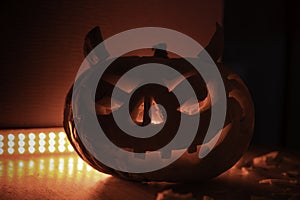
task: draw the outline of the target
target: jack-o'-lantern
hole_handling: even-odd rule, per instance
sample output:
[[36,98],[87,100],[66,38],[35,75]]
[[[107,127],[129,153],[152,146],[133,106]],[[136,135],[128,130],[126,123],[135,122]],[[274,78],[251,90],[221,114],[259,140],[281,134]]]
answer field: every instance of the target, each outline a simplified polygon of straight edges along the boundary
[[[180,115],[192,116],[200,113],[199,127],[196,136],[183,154],[176,160],[163,168],[147,172],[128,172],[115,169],[98,160],[84,141],[93,139],[83,137],[78,134],[78,129],[75,125],[72,104],[72,94],[76,96],[76,88],[71,88],[66,98],[64,113],[64,127],[69,140],[80,157],[97,170],[125,179],[139,181],[166,181],[175,182],[208,180],[222,173],[235,164],[246,150],[252,137],[254,122],[254,107],[247,88],[237,74],[224,67],[220,62],[217,65],[225,87],[227,108],[223,127],[211,138],[204,140],[210,121],[212,104],[209,86],[198,72],[194,70],[193,66],[183,58],[172,58],[168,57],[167,47],[162,44],[163,48],[157,49],[153,48],[154,56],[122,56],[113,61],[104,73],[97,86],[94,105],[86,105],[94,108],[99,124],[109,140],[121,149],[135,153],[141,153],[145,156],[149,152],[157,151],[167,144],[174,138],[179,125]],[[163,125],[159,133],[151,137],[145,138],[134,137],[125,133],[115,122],[113,115],[125,103],[117,99],[113,99],[112,94],[117,82],[123,74],[136,67],[148,63],[159,63],[169,66],[179,72],[191,85],[197,97],[197,102],[188,99],[181,105],[172,91],[181,86],[182,78],[178,78],[168,81],[169,88],[154,84],[148,84],[135,90],[131,95],[129,103],[129,111],[132,121],[137,125],[142,127],[150,124],[154,126]],[[215,62],[221,57],[223,42],[222,28],[217,25],[217,29],[209,44],[205,49]],[[103,40],[98,26],[87,34],[84,47],[85,57]],[[119,85],[117,89],[125,93],[131,93],[132,88],[129,79],[128,84]],[[160,153],[162,162],[168,158],[181,147]],[[210,152],[205,156],[199,159],[199,152],[201,148]],[[80,79],[78,81],[84,85],[88,78]],[[125,165],[121,161],[119,165]],[[212,148],[211,142],[215,143]],[[145,159],[143,156],[138,159]],[[162,105],[164,109],[157,105]]]

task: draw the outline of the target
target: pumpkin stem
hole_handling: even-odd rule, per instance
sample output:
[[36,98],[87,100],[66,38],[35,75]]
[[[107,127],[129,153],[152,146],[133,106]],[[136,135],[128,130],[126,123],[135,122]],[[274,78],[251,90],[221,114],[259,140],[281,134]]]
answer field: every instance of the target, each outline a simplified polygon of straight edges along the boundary
[[154,51],[154,57],[157,57],[168,58],[168,52],[166,51],[167,45],[165,43],[161,43],[159,44],[158,44],[154,46],[153,46],[152,50]]

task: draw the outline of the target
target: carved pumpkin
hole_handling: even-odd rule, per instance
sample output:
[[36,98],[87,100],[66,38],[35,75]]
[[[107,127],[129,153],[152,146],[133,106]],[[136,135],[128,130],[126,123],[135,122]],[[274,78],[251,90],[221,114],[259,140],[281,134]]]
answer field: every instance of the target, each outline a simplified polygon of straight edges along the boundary
[[[99,123],[109,139],[120,148],[137,153],[142,152],[155,151],[170,142],[176,133],[181,114],[192,116],[196,113],[200,113],[199,129],[196,136],[186,152],[177,160],[166,167],[155,171],[143,173],[130,173],[116,170],[107,166],[96,159],[83,143],[77,132],[72,111],[72,96],[73,88],[71,88],[66,98],[64,113],[64,127],[69,140],[80,157],[96,169],[102,172],[126,179],[138,181],[200,181],[207,180],[216,176],[227,170],[237,162],[246,150],[252,137],[254,122],[254,110],[252,100],[247,88],[237,74],[234,73],[219,63],[218,67],[225,85],[227,100],[227,109],[224,127],[205,144],[204,139],[211,116],[211,103],[206,84],[201,77],[184,58],[169,58],[167,51],[154,49],[154,55],[146,57],[130,56],[119,57],[110,65],[99,82],[95,99],[95,108]],[[112,113],[117,111],[124,103],[110,97],[117,81],[125,72],[135,67],[146,63],[161,63],[170,66],[182,74],[191,84],[197,96],[198,104],[188,101],[180,105],[173,93],[166,88],[155,84],[149,84],[136,90],[132,95],[129,106],[129,110],[132,120],[141,127],[149,124],[158,125],[164,123],[164,126],[158,134],[149,138],[137,138],[124,133],[115,123]],[[217,26],[217,30],[206,49],[215,63],[222,53],[222,29]],[[84,47],[85,56],[103,40],[99,28],[95,28],[87,34]],[[200,147],[209,149],[209,142],[216,140],[216,135],[218,135],[216,144],[207,156],[203,158],[198,157]],[[167,83],[173,88],[180,87],[181,79],[175,79]],[[178,149],[173,151],[161,152],[161,158],[167,158]],[[130,93],[130,84],[117,89]],[[163,111],[156,104],[163,105],[169,117],[165,119]],[[154,109],[149,116],[148,112],[151,105]]]

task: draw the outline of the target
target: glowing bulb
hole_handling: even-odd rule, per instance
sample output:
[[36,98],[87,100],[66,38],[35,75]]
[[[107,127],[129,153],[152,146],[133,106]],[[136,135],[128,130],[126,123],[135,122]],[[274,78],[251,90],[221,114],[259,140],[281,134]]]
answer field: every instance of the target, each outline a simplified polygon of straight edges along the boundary
[[56,142],[54,140],[50,139],[49,142],[50,145],[54,146]]
[[59,152],[63,152],[67,149],[65,147],[60,145],[58,148]]
[[39,142],[40,146],[43,146],[47,143],[43,140],[40,140]]
[[30,146],[34,146],[35,144],[36,143],[32,140],[30,140],[29,143]]
[[0,149],[0,154],[1,156],[4,152],[4,151],[1,147]]
[[31,154],[35,152],[35,148],[31,146],[28,148],[28,150]]
[[64,139],[66,136],[65,132],[59,132],[59,137]]
[[8,138],[10,141],[14,140],[15,136],[12,134],[8,134]]
[[25,139],[25,135],[22,133],[21,132],[18,136],[20,140],[24,140]]
[[45,139],[46,137],[45,133],[41,132],[39,135],[40,140],[41,139]]
[[34,133],[29,133],[29,138],[32,140],[34,140],[36,136],[35,135]]
[[13,154],[14,153],[14,149],[10,147],[8,149],[8,153],[11,154]]
[[59,140],[59,144],[64,145],[66,142],[64,139],[60,138]]
[[55,151],[55,147],[53,146],[49,146],[49,148],[48,148],[51,153],[53,153]]
[[4,140],[4,136],[0,134],[0,141]]
[[4,146],[4,143],[2,142],[0,142],[0,148]]
[[18,142],[19,146],[21,146],[21,147],[25,146],[25,142],[22,140]]
[[40,152],[43,153],[44,153],[46,149],[45,148],[44,146],[40,146],[39,149]]
[[12,141],[8,141],[8,145],[9,147],[13,147],[15,143]]
[[49,134],[49,138],[53,138],[53,140],[56,136],[54,132],[50,132]]
[[23,154],[25,151],[24,147],[19,147],[18,150],[20,154]]

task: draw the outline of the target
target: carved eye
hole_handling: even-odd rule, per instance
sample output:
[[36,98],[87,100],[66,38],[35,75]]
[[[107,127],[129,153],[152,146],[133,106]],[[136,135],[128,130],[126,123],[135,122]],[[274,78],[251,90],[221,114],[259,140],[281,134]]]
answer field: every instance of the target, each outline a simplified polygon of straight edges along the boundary
[[[211,104],[210,96],[208,94],[205,99],[201,101],[196,100],[191,98],[187,100],[181,105],[176,110],[187,115],[194,115],[201,112],[208,110],[210,108]],[[124,103],[119,100],[109,97],[105,97],[96,102],[95,108],[98,115],[108,115],[117,110],[121,107]],[[138,124],[142,124],[143,123],[145,104],[145,98],[141,96],[140,102],[139,100],[134,109],[132,110],[131,115],[132,119]],[[172,79],[167,80],[163,80],[164,84],[168,88],[168,92],[171,92],[186,79],[187,79],[197,74],[193,71],[183,74],[183,76],[175,77]],[[151,123],[155,124],[159,124],[164,121],[164,117],[155,100],[153,97],[150,97],[150,105],[155,107],[150,111]],[[126,79],[124,84],[116,86],[125,93],[130,94],[139,84],[139,80],[131,79]],[[104,81],[114,86],[115,86],[120,77],[115,75],[108,74],[103,77]]]

